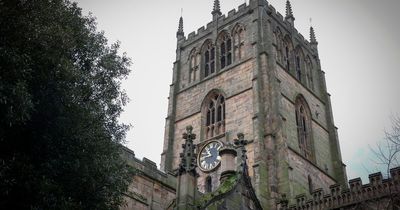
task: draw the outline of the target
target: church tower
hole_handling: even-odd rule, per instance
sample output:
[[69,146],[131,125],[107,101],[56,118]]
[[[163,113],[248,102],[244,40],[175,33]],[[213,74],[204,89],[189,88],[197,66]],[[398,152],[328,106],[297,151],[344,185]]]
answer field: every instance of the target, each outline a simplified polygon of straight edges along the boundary
[[198,190],[203,193],[212,191],[219,185],[221,172],[219,150],[225,145],[232,143],[237,133],[243,133],[249,141],[246,146],[247,154],[248,172],[259,200],[264,209],[276,209],[276,203],[284,197],[293,200],[296,195],[303,193],[309,196],[314,189],[321,188],[328,191],[330,185],[337,183],[345,187],[347,180],[344,164],[342,162],[336,128],[333,120],[330,96],[326,88],[325,75],[321,68],[314,29],[310,27],[310,42],[295,30],[294,14],[290,2],[286,1],[286,13],[285,18],[264,0],[250,0],[249,5],[243,4],[236,10],[230,10],[226,16],[220,12],[220,0],[215,0],[211,13],[211,22],[185,37],[183,26],[183,17],[180,18],[177,34],[176,60],[173,67],[173,79],[170,88],[168,111],[165,127],[164,145],[161,161],[161,170],[173,173],[178,173],[184,141],[181,137],[188,125],[197,136],[193,143],[196,145],[197,177]]

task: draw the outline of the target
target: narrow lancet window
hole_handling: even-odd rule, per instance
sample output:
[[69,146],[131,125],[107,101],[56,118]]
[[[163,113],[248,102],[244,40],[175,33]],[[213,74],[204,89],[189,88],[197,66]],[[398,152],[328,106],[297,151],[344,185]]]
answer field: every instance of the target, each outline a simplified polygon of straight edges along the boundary
[[231,39],[228,34],[224,34],[221,38],[220,43],[220,60],[221,70],[232,63],[232,43]]
[[307,59],[305,61],[305,68],[306,72],[307,82],[308,87],[312,90],[314,90],[314,86],[313,69],[311,60],[308,56]]
[[304,157],[310,160],[314,159],[313,158],[312,146],[311,117],[311,113],[306,102],[302,96],[298,96],[296,100],[295,107],[296,124],[297,126],[298,140],[300,152]]
[[298,56],[296,56],[296,77],[300,82],[301,80],[302,75],[301,70],[301,64],[300,57]]
[[194,48],[190,54],[189,59],[189,83],[193,83],[194,82],[198,79],[199,75],[198,71],[199,67],[199,55]]
[[207,77],[215,72],[215,47],[210,43],[209,42],[204,50],[204,77]]
[[244,56],[244,28],[240,25],[238,25],[234,28],[233,33],[234,56],[235,61],[237,61],[243,58]]

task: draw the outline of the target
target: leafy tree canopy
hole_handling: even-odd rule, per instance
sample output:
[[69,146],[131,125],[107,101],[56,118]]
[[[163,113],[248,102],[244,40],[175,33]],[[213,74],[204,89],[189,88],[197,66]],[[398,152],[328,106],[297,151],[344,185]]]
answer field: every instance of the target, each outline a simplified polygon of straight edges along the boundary
[[130,59],[118,53],[119,44],[108,45],[103,33],[97,31],[94,17],[84,17],[77,5],[66,0],[0,0],[0,209],[116,209],[122,202],[122,193],[126,191],[130,179],[127,167],[120,157],[120,144],[123,140],[127,127],[117,121],[123,106],[127,99],[120,86],[121,80],[126,78],[129,72]]

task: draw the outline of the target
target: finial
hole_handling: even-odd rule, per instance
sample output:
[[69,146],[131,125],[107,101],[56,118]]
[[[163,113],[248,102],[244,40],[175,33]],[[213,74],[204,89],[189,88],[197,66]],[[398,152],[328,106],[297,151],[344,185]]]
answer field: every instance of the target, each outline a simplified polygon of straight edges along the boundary
[[[179,20],[179,24],[177,34],[177,38],[184,37],[183,24],[183,17],[181,16]],[[181,12],[182,14],[182,10],[183,10],[182,8]]]
[[293,15],[293,13],[290,1],[288,0],[286,2],[286,17],[294,16]]
[[179,165],[179,174],[181,175],[185,173],[188,173],[194,176],[196,175],[196,166],[197,168],[196,162],[195,145],[194,146],[193,141],[196,137],[196,135],[192,133],[193,129],[193,127],[191,126],[187,126],[186,129],[186,133],[183,134],[183,139],[185,139],[185,143],[183,145],[182,143],[183,153],[180,154],[181,160],[181,161]]
[[292,23],[292,25],[295,19],[293,15],[293,13],[290,1],[288,0],[286,2],[286,15],[285,19]]
[[318,44],[317,40],[316,39],[315,32],[312,26],[310,26],[310,43],[313,44]]
[[213,12],[212,10],[211,14],[213,15],[214,19],[223,14],[221,12],[220,9],[220,4],[219,0],[214,0]]

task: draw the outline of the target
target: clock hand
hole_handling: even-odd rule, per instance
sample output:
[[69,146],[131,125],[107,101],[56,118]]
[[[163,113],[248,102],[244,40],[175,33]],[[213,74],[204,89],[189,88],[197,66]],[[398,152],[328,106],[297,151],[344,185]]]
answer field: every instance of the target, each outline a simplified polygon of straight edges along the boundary
[[208,156],[212,156],[212,155],[209,149],[205,150],[207,151]]

